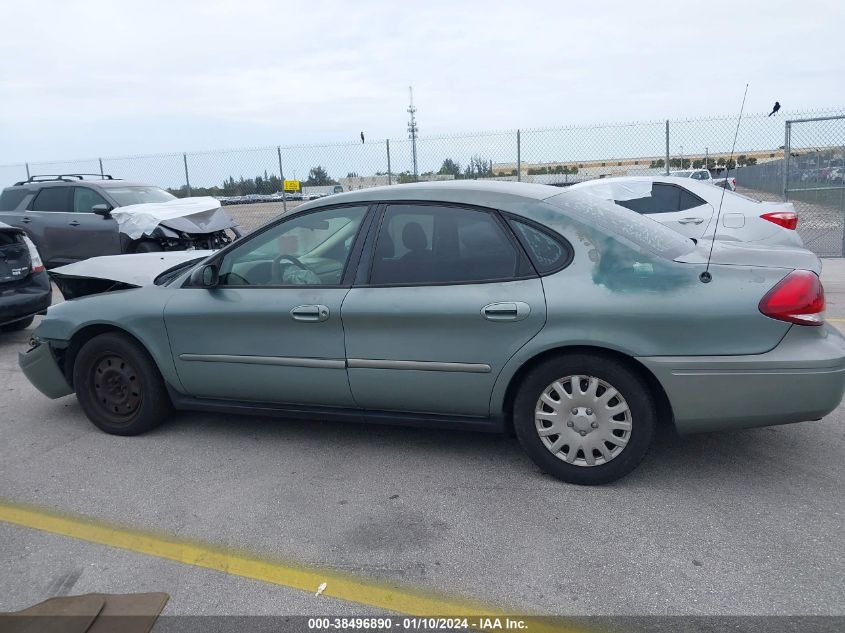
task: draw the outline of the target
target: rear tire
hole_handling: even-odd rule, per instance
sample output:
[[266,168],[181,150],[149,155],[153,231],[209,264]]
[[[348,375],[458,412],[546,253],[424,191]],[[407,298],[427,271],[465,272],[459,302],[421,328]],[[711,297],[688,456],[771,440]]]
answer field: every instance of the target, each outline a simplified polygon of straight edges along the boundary
[[636,373],[615,359],[606,356],[580,353],[558,357],[545,362],[530,371],[521,384],[514,403],[514,429],[523,448],[542,470],[566,482],[582,485],[597,485],[612,482],[631,472],[644,457],[653,439],[657,416],[654,399],[645,381]]
[[33,323],[34,319],[34,315],[29,317],[0,326],[0,331],[5,332],[14,332],[22,330],[27,328]]
[[135,245],[134,249],[134,253],[163,252],[163,247],[158,242],[151,240],[142,240]]
[[172,405],[163,380],[154,362],[145,349],[128,336],[120,333],[107,333],[96,336],[83,345],[76,357],[73,368],[73,382],[79,403],[91,422],[106,433],[128,436],[144,433],[164,421],[172,413]]

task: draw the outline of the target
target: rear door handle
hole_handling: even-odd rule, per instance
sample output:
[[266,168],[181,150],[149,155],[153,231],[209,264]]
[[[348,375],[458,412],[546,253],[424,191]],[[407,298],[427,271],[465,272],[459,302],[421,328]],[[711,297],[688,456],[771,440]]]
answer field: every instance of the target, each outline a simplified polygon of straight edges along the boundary
[[481,310],[481,315],[486,319],[490,321],[519,321],[528,317],[530,313],[530,307],[527,303],[521,302],[498,302],[486,305]]
[[697,218],[692,217],[688,218],[684,218],[677,221],[681,224],[695,224],[697,225],[703,223],[704,219],[702,218]]
[[291,315],[294,320],[308,322],[320,322],[325,321],[329,318],[330,312],[328,307],[324,305],[302,305],[293,308],[290,312]]
[[68,224],[71,226],[79,226],[80,224],[81,223],[75,220],[73,220]]
[[23,223],[29,223],[33,220],[29,217],[26,216],[21,219],[22,224]]

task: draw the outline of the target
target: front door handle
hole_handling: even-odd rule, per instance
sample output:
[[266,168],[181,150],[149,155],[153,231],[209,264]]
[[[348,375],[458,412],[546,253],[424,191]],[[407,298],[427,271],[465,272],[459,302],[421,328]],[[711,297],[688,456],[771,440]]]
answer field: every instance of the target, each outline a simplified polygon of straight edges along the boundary
[[71,226],[79,226],[80,224],[81,223],[75,220],[73,220],[68,224]]
[[691,217],[689,218],[685,218],[678,221],[681,224],[695,224],[697,225],[703,223],[704,219],[700,218]]
[[527,303],[521,302],[498,302],[486,305],[481,310],[481,315],[486,319],[490,321],[519,321],[528,317],[530,313],[530,307]]
[[291,317],[295,320],[309,322],[320,322],[325,321],[329,318],[330,312],[328,307],[324,305],[302,305],[294,308],[290,311]]
[[21,219],[21,222],[25,223],[29,223],[33,220],[29,217],[26,216]]

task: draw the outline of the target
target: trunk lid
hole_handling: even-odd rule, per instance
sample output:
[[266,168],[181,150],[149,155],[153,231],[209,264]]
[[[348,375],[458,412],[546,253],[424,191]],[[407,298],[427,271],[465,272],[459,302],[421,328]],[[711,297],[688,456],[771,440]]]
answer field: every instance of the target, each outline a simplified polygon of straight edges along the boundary
[[706,264],[712,243],[712,253],[711,264],[809,270],[820,276],[821,270],[821,261],[813,252],[802,248],[786,246],[762,246],[747,242],[735,242],[703,240],[699,240],[695,248],[689,252],[676,258],[677,262],[695,264]]
[[19,230],[0,223],[0,285],[25,279],[30,275],[32,263],[27,245],[23,239],[23,232]]

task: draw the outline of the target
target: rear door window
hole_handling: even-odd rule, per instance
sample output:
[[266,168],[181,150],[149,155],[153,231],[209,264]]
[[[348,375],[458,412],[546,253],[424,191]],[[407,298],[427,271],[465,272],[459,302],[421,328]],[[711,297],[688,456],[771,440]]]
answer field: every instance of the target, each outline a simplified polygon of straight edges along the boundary
[[678,210],[682,211],[704,205],[706,202],[688,190],[684,188],[679,187],[680,191],[679,207]]
[[491,212],[466,208],[419,204],[396,204],[388,207],[384,215],[375,248],[370,280],[372,285],[454,284],[504,280],[533,275],[525,258],[521,256],[515,243]]
[[627,208],[642,214],[663,213],[677,212],[680,208],[680,202],[681,188],[676,186],[659,183],[652,183],[651,195],[630,200],[617,200],[616,203]]
[[60,212],[71,212],[70,199],[71,187],[43,187],[32,202],[31,211]]
[[669,213],[682,211],[706,204],[705,201],[683,187],[664,183],[653,183],[650,196],[628,200],[615,200],[617,204],[642,214],[648,214]]

